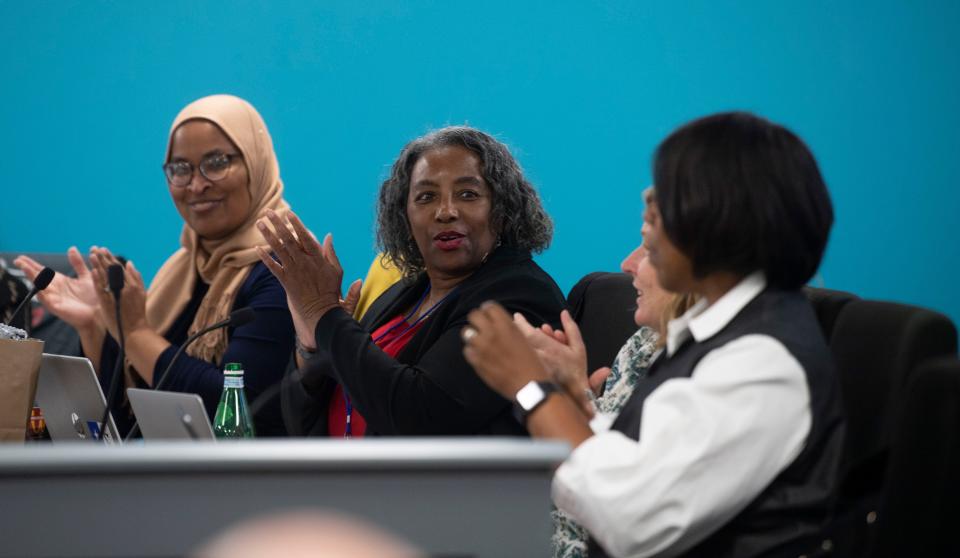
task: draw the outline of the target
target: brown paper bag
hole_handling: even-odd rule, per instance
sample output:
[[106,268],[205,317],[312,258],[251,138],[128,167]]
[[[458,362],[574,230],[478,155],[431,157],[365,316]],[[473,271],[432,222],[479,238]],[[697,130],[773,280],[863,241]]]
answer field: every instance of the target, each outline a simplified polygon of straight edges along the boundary
[[0,343],[0,442],[11,442],[24,443],[26,428],[35,397],[39,368],[44,344],[41,340],[30,339],[17,341],[2,339]]

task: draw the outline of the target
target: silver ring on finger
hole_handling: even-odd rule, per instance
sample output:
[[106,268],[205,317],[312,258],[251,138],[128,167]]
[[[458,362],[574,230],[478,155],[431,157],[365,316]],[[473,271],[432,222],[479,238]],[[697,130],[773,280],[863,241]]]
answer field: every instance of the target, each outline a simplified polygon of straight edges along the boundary
[[478,334],[477,330],[471,326],[467,326],[462,330],[461,335],[462,340],[466,343],[470,343]]
[[[295,259],[297,259],[297,255],[295,247],[286,242],[282,242],[276,251],[278,256],[282,256],[283,260],[287,263],[291,262]],[[280,259],[281,258],[277,257],[278,263],[280,263]]]

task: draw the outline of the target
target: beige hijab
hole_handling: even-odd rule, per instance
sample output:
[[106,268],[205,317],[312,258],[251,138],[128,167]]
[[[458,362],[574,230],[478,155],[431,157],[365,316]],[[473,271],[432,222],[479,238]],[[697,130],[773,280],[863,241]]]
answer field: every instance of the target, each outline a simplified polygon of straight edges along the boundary
[[[283,214],[289,207],[282,197],[283,187],[271,138],[263,120],[254,107],[242,99],[228,95],[214,95],[194,101],[180,112],[171,126],[165,161],[169,161],[174,131],[187,120],[203,119],[216,124],[240,151],[249,174],[249,189],[252,201],[251,210],[241,226],[231,236],[218,240],[202,239],[185,223],[181,235],[181,248],[164,263],[151,284],[147,296],[147,321],[155,331],[165,334],[186,306],[194,290],[197,275],[210,286],[200,305],[189,330],[192,334],[229,316],[238,291],[252,268],[259,259],[254,246],[266,244],[255,226],[256,221],[268,207]],[[203,336],[186,350],[189,355],[214,363],[220,363],[227,346],[226,328],[222,328]]]

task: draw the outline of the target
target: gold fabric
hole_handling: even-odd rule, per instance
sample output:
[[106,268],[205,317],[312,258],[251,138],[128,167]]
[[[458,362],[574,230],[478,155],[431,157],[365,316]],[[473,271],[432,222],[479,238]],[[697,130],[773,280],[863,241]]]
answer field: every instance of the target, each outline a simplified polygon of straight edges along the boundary
[[379,253],[373,260],[362,284],[361,293],[354,315],[355,319],[360,320],[372,303],[384,292],[403,277],[399,269],[393,265]]

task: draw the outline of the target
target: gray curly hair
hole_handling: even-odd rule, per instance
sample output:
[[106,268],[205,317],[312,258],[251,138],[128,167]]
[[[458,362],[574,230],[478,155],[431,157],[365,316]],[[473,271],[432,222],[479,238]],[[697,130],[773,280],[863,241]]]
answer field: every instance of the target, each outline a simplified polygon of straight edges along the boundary
[[539,196],[533,186],[526,180],[520,167],[506,146],[484,132],[466,126],[454,126],[440,129],[412,141],[406,145],[393,165],[390,176],[382,183],[379,195],[377,213],[377,247],[384,253],[384,257],[409,276],[424,270],[424,261],[411,232],[406,209],[413,167],[424,153],[433,149],[449,146],[464,147],[477,155],[481,161],[483,178],[492,190],[491,227],[502,244],[533,252],[541,252],[549,246],[553,231],[553,224],[543,207]]

